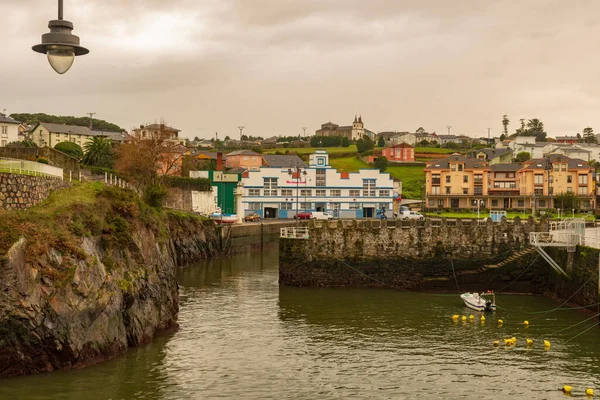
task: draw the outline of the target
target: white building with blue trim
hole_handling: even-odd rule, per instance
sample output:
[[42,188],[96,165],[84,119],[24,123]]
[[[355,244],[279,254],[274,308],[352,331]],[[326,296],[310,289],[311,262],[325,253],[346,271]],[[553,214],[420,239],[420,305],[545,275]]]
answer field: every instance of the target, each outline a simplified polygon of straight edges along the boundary
[[357,172],[338,172],[329,165],[329,156],[325,150],[317,150],[310,158],[308,167],[301,165],[292,165],[285,167],[263,167],[258,171],[249,171],[247,178],[243,178],[243,192],[242,201],[245,215],[253,212],[258,214],[263,218],[275,218],[286,219],[293,218],[297,213],[317,211],[329,211],[337,218],[377,218],[381,209],[385,208],[388,217],[392,216],[394,193],[393,180],[388,173],[383,173],[376,169],[362,169]]

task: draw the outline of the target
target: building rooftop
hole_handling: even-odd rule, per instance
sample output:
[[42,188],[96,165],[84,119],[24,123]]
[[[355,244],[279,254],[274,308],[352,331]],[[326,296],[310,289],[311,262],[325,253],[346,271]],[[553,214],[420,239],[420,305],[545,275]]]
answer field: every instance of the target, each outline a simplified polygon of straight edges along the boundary
[[293,166],[297,166],[305,168],[309,166],[301,160],[297,155],[273,155],[269,154],[267,155],[263,155],[263,159],[267,165],[267,166],[272,167],[279,167],[283,168]]
[[19,124],[20,124],[20,122],[15,120],[12,118],[10,118],[10,117],[0,113],[0,122],[4,123]]
[[249,150],[238,150],[228,153],[227,152],[227,157],[235,156],[240,155],[263,156],[262,155],[253,151]]
[[483,168],[487,167],[487,163],[483,161],[458,155],[452,155],[443,159],[432,161],[431,164],[427,165],[425,169],[440,169],[438,170],[446,169],[450,169],[449,164],[457,162],[463,162],[466,169],[472,169]]
[[587,164],[586,161],[580,159],[572,158],[559,154],[550,154],[540,159],[529,160],[526,167],[523,169],[531,170],[540,168],[545,169],[548,165],[548,160],[552,163],[567,162],[569,169],[579,169],[583,168],[592,169],[592,167]]
[[523,168],[523,165],[519,163],[512,163],[508,164],[495,164],[489,167],[492,171],[505,172],[515,172]]

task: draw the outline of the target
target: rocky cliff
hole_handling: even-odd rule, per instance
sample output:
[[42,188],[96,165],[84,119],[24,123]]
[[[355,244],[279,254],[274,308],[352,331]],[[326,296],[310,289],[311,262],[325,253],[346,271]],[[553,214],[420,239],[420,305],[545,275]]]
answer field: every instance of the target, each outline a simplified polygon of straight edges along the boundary
[[178,310],[178,288],[175,278],[175,269],[179,265],[215,255],[220,251],[219,236],[214,223],[183,214],[157,212],[143,205],[134,193],[121,189],[83,186],[54,193],[46,203],[31,210],[4,212],[0,221],[0,376],[18,375],[84,366],[110,358],[140,344],[150,341],[159,332],[175,328]]

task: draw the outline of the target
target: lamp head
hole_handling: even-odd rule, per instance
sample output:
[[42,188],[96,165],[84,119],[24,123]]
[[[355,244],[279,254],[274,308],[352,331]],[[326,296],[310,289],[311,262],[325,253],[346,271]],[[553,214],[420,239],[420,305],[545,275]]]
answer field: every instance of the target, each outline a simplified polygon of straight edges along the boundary
[[48,25],[50,32],[42,35],[42,43],[31,47],[36,52],[46,54],[49,62],[53,69],[59,74],[63,74],[69,70],[73,63],[75,56],[88,54],[89,50],[79,45],[80,44],[79,37],[70,33],[73,29],[73,24],[69,21],[60,19],[58,20],[51,20]]

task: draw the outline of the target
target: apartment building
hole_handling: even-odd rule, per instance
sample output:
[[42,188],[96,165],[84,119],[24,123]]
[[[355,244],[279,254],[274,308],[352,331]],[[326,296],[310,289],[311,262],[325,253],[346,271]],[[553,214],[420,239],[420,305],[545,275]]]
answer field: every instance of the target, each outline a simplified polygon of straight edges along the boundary
[[489,165],[484,161],[457,155],[453,155],[441,160],[436,160],[428,164],[425,169],[426,177],[426,209],[450,209],[457,210],[483,208],[501,210],[513,209],[517,210],[553,208],[560,207],[552,201],[554,196],[566,193],[573,193],[579,197],[581,210],[593,210],[596,202],[594,192],[593,169],[582,160],[569,158],[562,155],[552,154],[543,158],[530,160],[526,163],[500,164]]
[[19,141],[19,132],[18,128],[20,124],[19,122],[1,113],[0,114],[0,147],[6,147],[10,143]]

